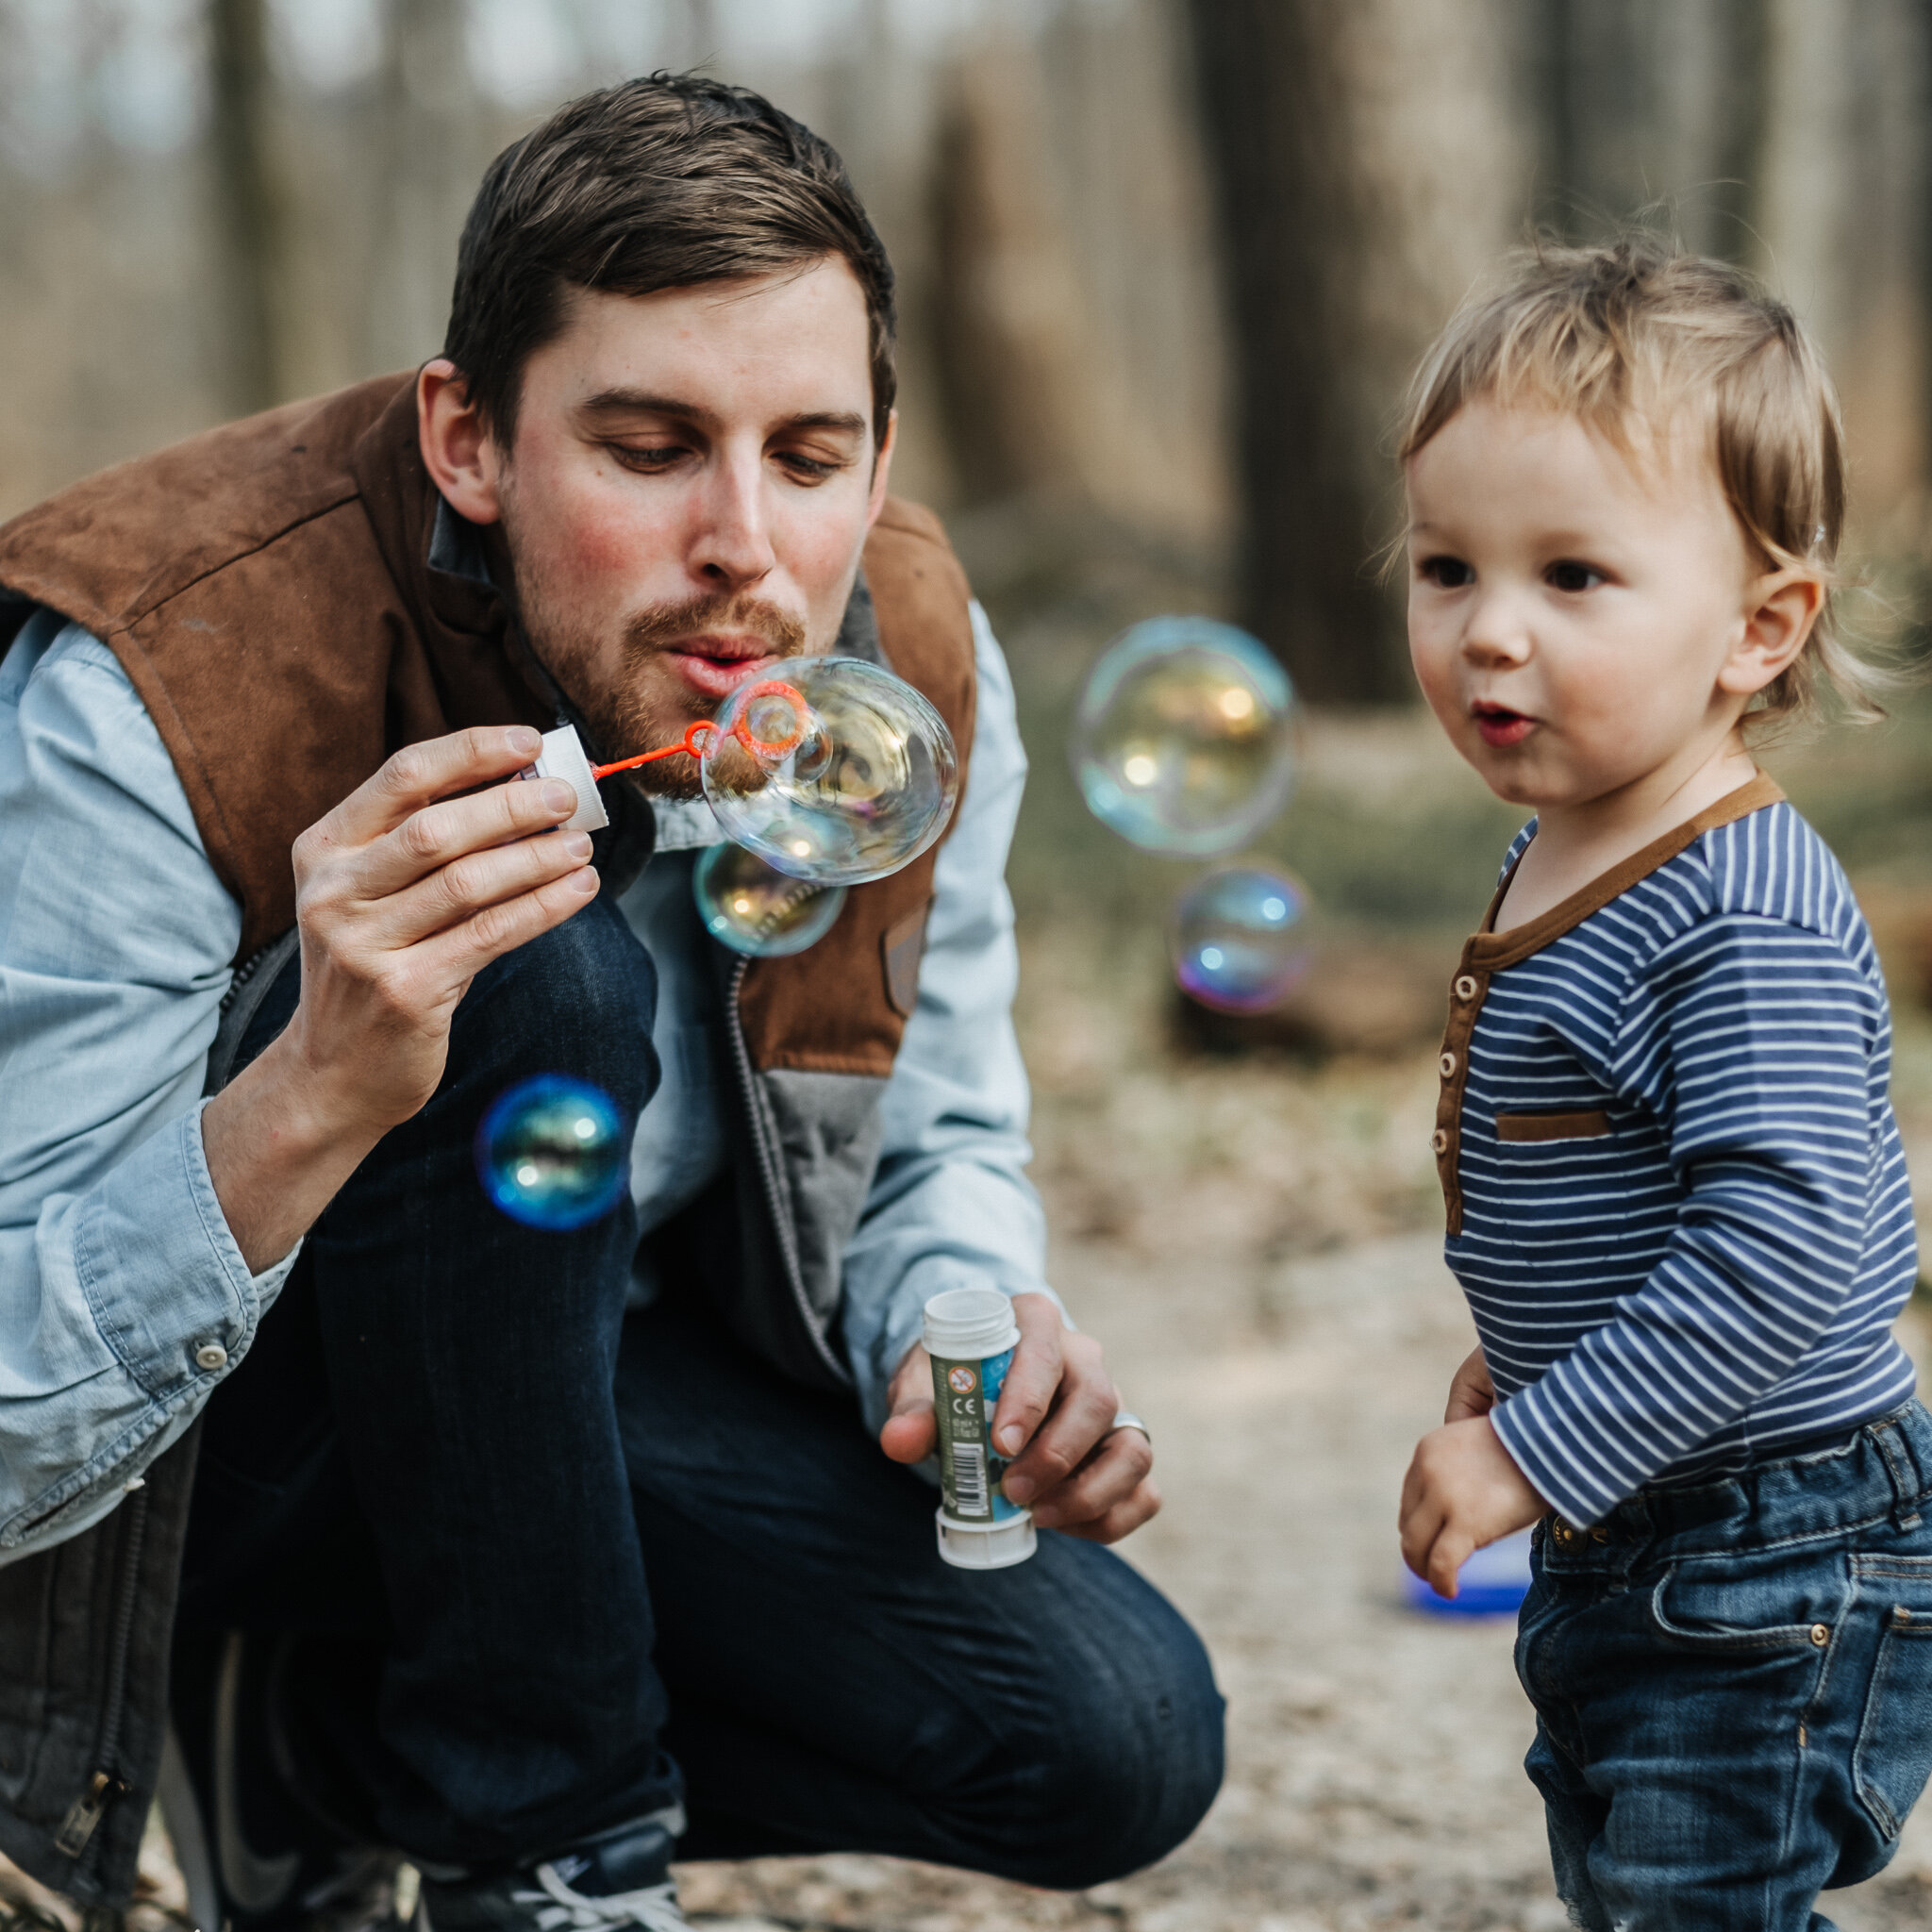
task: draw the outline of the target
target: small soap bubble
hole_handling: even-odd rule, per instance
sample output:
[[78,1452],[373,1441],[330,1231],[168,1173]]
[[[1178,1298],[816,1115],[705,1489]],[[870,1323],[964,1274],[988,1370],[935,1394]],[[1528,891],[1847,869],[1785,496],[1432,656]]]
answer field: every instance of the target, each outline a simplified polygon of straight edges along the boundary
[[498,1097],[484,1115],[474,1143],[478,1174],[487,1193],[497,1208],[526,1225],[548,1230],[570,1230],[598,1220],[616,1205],[628,1182],[631,1136],[615,1102],[596,1086],[560,1074],[542,1074],[522,1081]]
[[1174,856],[1204,856],[1231,851],[1281,809],[1293,781],[1293,693],[1285,671],[1256,640],[1232,626],[1200,617],[1163,617],[1134,625],[1108,647],[1088,676],[1076,711],[1070,746],[1074,774],[1091,810],[1110,828],[1143,849]]
[[707,849],[693,870],[693,892],[701,917],[711,935],[729,949],[750,957],[785,957],[807,950],[830,930],[845,902],[846,888],[823,886],[777,871],[756,854],[727,841]]
[[924,696],[885,669],[865,659],[833,657],[789,659],[780,677],[754,680],[736,691],[718,714],[701,757],[704,795],[727,836],[785,874],[826,885],[850,885],[888,876],[929,847],[942,833],[958,795],[958,756],[945,722]]
[[1170,922],[1170,947],[1177,983],[1188,995],[1213,1010],[1250,1014],[1274,1005],[1306,971],[1310,956],[1301,925],[1308,905],[1307,888],[1289,874],[1269,868],[1241,866],[1216,870],[1181,894]]

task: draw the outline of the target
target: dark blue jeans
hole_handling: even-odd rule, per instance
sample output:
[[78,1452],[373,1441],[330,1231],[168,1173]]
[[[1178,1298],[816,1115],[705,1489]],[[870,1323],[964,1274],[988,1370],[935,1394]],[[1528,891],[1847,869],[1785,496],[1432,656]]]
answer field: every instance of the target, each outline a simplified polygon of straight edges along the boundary
[[[557,1071],[594,1080],[634,1113],[654,1089],[651,963],[614,909],[600,903],[480,975],[454,1019],[449,1073],[429,1107],[381,1142],[325,1214],[252,1352],[209,1403],[188,1553],[183,1628],[303,1632],[291,1682],[306,1762],[323,1770],[334,1803],[420,1859],[463,1865],[534,1856],[683,1796],[691,1818],[684,1857],[863,1849],[958,1864],[1050,1886],[1080,1887],[1151,1862],[1192,1830],[1221,1782],[1223,1710],[1200,1641],[1164,1599],[1110,1552],[1048,1532],[1029,1563],[990,1575],[948,1570],[936,1557],[932,1488],[883,1458],[850,1401],[793,1387],[749,1355],[695,1299],[674,1291],[629,1318],[624,1310],[636,1232],[628,1208],[575,1234],[523,1229],[488,1205],[471,1170],[471,1137],[490,1099],[525,1074]],[[297,991],[292,967],[250,1030],[253,1052],[285,1024]]]
[[1932,1772],[1932,1527],[1922,1512],[1932,1498],[1932,1421],[1916,1402],[1835,1446],[1702,1486],[1641,1491],[1592,1531],[1546,1521],[1536,1536],[1536,1579],[1523,1609],[1516,1656],[1519,1674],[1538,1711],[1538,1734],[1525,1766],[1544,1798],[1557,1886],[1580,1926],[1603,1932],[1831,1932],[1812,1908],[1819,1890],[1863,1881],[1890,1861],[1901,1824]]

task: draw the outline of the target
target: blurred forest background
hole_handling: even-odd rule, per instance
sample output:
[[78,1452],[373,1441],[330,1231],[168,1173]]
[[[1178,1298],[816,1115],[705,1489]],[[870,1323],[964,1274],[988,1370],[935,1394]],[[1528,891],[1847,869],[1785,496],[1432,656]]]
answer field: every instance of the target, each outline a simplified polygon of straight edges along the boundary
[[[1172,871],[1111,848],[1060,782],[1058,737],[1078,673],[1111,628],[1152,608],[1208,608],[1240,618],[1285,659],[1306,699],[1333,712],[1407,703],[1399,598],[1373,565],[1397,512],[1388,430],[1415,355],[1486,263],[1532,231],[1589,237],[1638,214],[1765,272],[1818,330],[1845,392],[1857,465],[1855,567],[1872,590],[1855,617],[1865,633],[1912,644],[1926,521],[1932,284],[1932,19],[1916,0],[0,0],[0,516],[88,471],[234,414],[423,359],[440,347],[458,224],[488,157],[573,92],[658,66],[693,66],[761,88],[835,141],[877,217],[902,277],[904,413],[898,488],[943,510],[1019,664],[1042,773],[1015,886],[1046,903],[1071,860],[1094,899],[1141,908]],[[1276,839],[1335,916],[1463,919],[1482,891],[1500,820],[1474,790],[1381,818],[1313,788]],[[1414,758],[1363,764],[1354,738],[1338,767],[1399,782]],[[1917,807],[1888,792],[1874,820]]]
[[[1916,661],[1932,500],[1932,10],[1920,0],[0,0],[0,517],[82,474],[242,411],[422,360],[440,349],[458,225],[486,160],[562,98],[642,70],[694,67],[764,90],[841,147],[894,254],[903,296],[901,490],[941,508],[1008,651],[1035,771],[1011,869],[1024,963],[1020,1008],[1058,1283],[1156,1429],[1169,1509],[1127,1549],[1202,1625],[1233,1706],[1229,1789],[1197,1839],[1150,1874],[1069,1899],[858,1857],[696,1872],[686,1896],[722,1932],[841,1926],[889,1932],[1355,1932],[1387,1926],[1553,1932],[1561,1924],[1520,1757],[1529,1730],[1503,1628],[1447,1625],[1403,1608],[1391,1525],[1401,1470],[1470,1336],[1439,1258],[1441,1207],[1428,1148],[1444,981],[1515,826],[1411,701],[1398,593],[1374,568],[1399,509],[1390,428],[1415,356],[1485,265],[1533,229],[1584,239],[1638,215],[1764,272],[1818,331],[1845,395],[1855,463],[1852,629]],[[1314,889],[1316,966],[1280,1012],[1236,1024],[1184,1007],[1168,983],[1161,927],[1190,867],[1129,851],[1082,810],[1061,750],[1078,682],[1110,636],[1135,618],[1179,608],[1236,617],[1283,658],[1307,701],[1299,791],[1257,846]],[[1832,731],[1766,758],[1848,863],[1886,955],[1900,1020],[1895,1095],[1920,1194],[1932,1210],[1932,707],[1908,691],[1877,732]],[[1892,1873],[1832,1905],[1846,1932],[1900,1932],[1932,1924],[1932,1821],[1912,1823]],[[156,1898],[178,1899],[157,1843]]]

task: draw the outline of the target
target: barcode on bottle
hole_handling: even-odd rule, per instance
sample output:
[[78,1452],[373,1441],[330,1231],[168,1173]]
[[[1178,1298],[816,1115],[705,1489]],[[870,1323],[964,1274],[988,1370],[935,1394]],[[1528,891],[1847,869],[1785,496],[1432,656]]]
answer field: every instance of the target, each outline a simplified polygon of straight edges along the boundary
[[953,1449],[953,1472],[956,1508],[962,1515],[982,1515],[989,1512],[986,1455],[983,1443],[955,1442]]

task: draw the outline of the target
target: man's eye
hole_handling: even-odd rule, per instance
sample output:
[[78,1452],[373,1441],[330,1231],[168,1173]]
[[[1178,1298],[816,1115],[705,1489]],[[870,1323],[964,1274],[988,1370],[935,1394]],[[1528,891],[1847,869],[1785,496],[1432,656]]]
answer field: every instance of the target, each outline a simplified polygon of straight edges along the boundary
[[1578,560],[1565,559],[1553,564],[1546,573],[1546,580],[1554,590],[1566,593],[1577,593],[1589,591],[1606,580],[1603,573],[1593,566]]
[[845,466],[841,463],[811,457],[797,451],[778,452],[778,459],[799,481],[821,482]]
[[1426,558],[1419,566],[1419,574],[1424,580],[1440,589],[1452,590],[1465,587],[1474,580],[1474,572],[1463,560],[1447,555]]
[[620,464],[634,470],[651,472],[665,469],[688,453],[682,445],[671,445],[644,447],[621,444],[606,445]]

